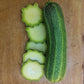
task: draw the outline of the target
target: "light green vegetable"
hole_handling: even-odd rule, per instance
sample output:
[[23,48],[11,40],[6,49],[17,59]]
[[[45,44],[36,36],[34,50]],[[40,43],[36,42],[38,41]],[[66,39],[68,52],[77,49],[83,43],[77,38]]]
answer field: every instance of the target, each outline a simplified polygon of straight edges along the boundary
[[38,81],[43,75],[43,71],[44,65],[39,64],[37,61],[33,61],[29,60],[25,63],[24,63],[21,69],[22,76],[26,79],[33,81],[33,80],[37,80]]
[[46,32],[45,25],[42,23],[39,24],[39,25],[32,27],[27,27],[26,30],[28,34],[28,38],[29,37],[31,41],[38,42],[44,42],[46,39]]
[[41,51],[41,52],[45,53],[47,49],[47,45],[44,41],[44,43],[36,43],[32,41],[28,41],[30,42],[27,42],[25,50],[29,50],[29,49]]
[[36,3],[33,5],[29,4],[26,8],[22,8],[22,21],[28,26],[33,26],[38,24],[43,21],[41,20],[43,19],[42,16],[42,10],[39,8],[37,3]]
[[28,50],[27,52],[23,54],[23,62],[25,62],[29,59],[38,61],[38,62],[43,64],[44,62],[45,64],[45,56],[42,54],[43,53],[35,50]]

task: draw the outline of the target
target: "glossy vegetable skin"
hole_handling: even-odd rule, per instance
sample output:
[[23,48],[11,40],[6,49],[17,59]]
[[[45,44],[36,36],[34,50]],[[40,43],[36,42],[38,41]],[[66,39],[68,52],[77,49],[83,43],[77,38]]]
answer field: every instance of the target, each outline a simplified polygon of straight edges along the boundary
[[66,51],[67,52],[66,44],[67,45],[66,35],[66,31],[65,27],[64,18],[61,8],[57,3],[48,2],[43,9],[44,18],[46,26],[47,34],[47,50],[48,48],[46,56],[47,57],[46,60],[45,71],[45,75],[48,80],[52,82],[57,82],[63,79],[64,76],[66,71],[67,58],[66,54],[67,55]]

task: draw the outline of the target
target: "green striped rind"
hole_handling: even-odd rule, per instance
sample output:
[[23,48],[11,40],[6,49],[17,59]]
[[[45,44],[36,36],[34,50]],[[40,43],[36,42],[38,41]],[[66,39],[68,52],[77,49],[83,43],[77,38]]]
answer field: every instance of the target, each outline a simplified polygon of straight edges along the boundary
[[[62,62],[63,60],[62,65],[61,72],[62,70],[64,71],[60,73],[61,75],[59,76],[61,76],[59,81],[63,79],[64,76],[66,71],[67,61],[67,51],[66,53],[67,49],[66,46],[67,48],[67,39],[65,26],[64,17],[61,9],[59,5],[57,3],[57,7],[59,11],[58,14],[60,15],[59,19],[60,17],[61,25],[60,24],[61,28],[64,28],[62,29],[63,41],[63,47],[64,45],[63,52],[63,58]],[[56,6],[56,3],[55,4]]]
[[[43,14],[42,14],[42,10],[39,8],[37,3],[34,3],[34,5],[32,5],[30,4],[26,8],[22,8],[22,22],[24,22],[26,24],[26,26],[34,26],[34,25],[38,25],[39,23],[43,21]],[[37,10],[39,14],[38,14],[38,16],[35,16],[34,18],[31,18],[30,16],[26,16],[28,12],[28,14],[30,13],[29,10],[31,9],[32,12],[33,8]],[[31,14],[35,15],[35,13],[37,13],[36,11],[34,13]],[[34,22],[31,21],[31,22],[30,21],[31,19],[33,19]],[[36,18],[34,21],[34,18]],[[37,19],[37,18],[39,18]],[[29,18],[28,17],[29,17]]]
[[66,32],[64,20],[63,14],[61,9],[59,5],[56,3],[54,3],[50,2],[46,4],[43,10],[44,18],[47,29],[47,40],[48,48],[46,56],[47,57],[46,60],[45,70],[45,74],[48,80],[50,80],[52,82],[57,82],[63,79],[66,69]]

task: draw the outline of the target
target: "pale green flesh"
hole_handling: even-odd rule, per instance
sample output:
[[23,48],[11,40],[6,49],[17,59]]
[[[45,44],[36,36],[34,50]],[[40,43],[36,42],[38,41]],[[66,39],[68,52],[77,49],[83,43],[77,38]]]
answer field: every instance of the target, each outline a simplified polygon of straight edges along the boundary
[[46,39],[46,32],[45,25],[42,23],[39,24],[39,25],[32,27],[27,27],[26,30],[31,41],[38,42],[44,42]]
[[40,65],[37,61],[33,61],[29,60],[27,62],[23,64],[21,71],[22,75],[25,79],[32,80],[39,80],[43,75],[43,69],[44,65]]
[[23,62],[25,62],[29,59],[38,61],[40,63],[45,63],[45,57],[42,53],[35,50],[34,51],[32,50],[28,50],[27,52],[23,54]]
[[42,52],[45,53],[47,48],[47,44],[45,42],[43,43],[37,43],[30,41],[28,42],[27,43],[25,50],[32,49],[33,50],[37,50]]
[[25,8],[22,8],[22,21],[26,23],[25,24],[29,26],[33,26],[40,23],[41,21],[42,23],[42,12],[40,8],[39,8],[37,3],[33,4],[35,5],[29,5]]

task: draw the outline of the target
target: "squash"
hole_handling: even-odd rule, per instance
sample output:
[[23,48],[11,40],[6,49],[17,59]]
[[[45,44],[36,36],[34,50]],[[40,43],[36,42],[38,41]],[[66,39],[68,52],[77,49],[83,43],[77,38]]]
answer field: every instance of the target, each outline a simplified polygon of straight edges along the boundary
[[66,71],[66,67],[67,61],[66,63],[67,59],[66,61],[67,56],[66,55],[67,49],[66,47],[67,43],[66,36],[66,32],[64,18],[61,8],[57,3],[47,2],[44,8],[43,7],[43,12],[44,20],[46,25],[47,35],[47,52],[46,56],[45,71],[45,75],[48,80],[52,82],[57,82],[63,79],[64,76]]

